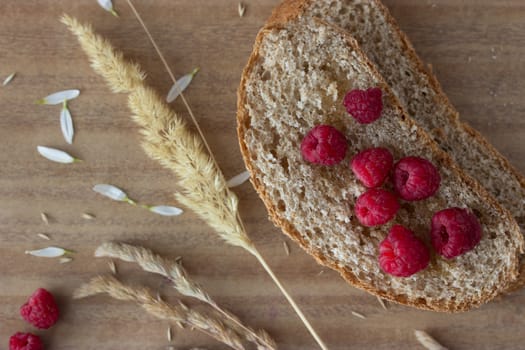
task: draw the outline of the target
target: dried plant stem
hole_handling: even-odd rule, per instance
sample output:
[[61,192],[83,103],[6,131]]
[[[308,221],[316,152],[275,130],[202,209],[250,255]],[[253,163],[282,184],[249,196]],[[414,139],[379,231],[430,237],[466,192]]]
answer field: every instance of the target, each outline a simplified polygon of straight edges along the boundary
[[[157,160],[167,168],[171,169],[177,176],[177,182],[182,191],[175,194],[179,202],[191,209],[211,226],[229,244],[243,248],[256,257],[290,303],[316,341],[323,350],[327,348],[291,297],[279,281],[248,236],[238,211],[238,198],[227,186],[226,181],[207,143],[189,106],[181,93],[183,101],[199,131],[200,137],[192,133],[184,121],[167,106],[155,91],[145,85],[143,81],[144,75],[138,65],[127,62],[121,53],[116,51],[106,40],[93,32],[91,26],[79,24],[77,20],[64,15],[61,20],[77,37],[82,47],[89,57],[94,70],[104,77],[114,92],[129,93],[128,105],[134,114],[133,119],[142,127],[141,132],[144,137],[143,148],[150,157]],[[135,9],[135,14],[148,33],[147,28]],[[154,45],[158,53],[162,56],[156,44]],[[175,85],[177,80],[170,74]],[[167,69],[166,60],[162,59]],[[154,44],[153,37],[148,36]],[[133,6],[130,0],[127,2]]]
[[103,277],[99,276],[94,278],[88,283],[83,285],[75,291],[73,297],[76,299],[82,298],[102,293],[107,293],[112,297],[119,300],[132,301],[138,304],[149,313],[158,318],[182,323],[188,326],[196,329],[220,341],[234,349],[239,350],[245,350],[240,339],[235,332],[227,327],[220,321],[209,315],[203,314],[194,310],[180,302],[178,306],[173,306],[163,301],[157,300],[147,288],[132,287],[124,284],[114,277]]
[[246,326],[234,315],[223,309],[194,281],[189,276],[180,262],[167,260],[147,249],[143,247],[114,242],[107,242],[99,246],[95,252],[95,257],[105,257],[116,258],[124,261],[137,263],[143,270],[158,274],[169,279],[177,291],[183,295],[195,298],[209,305],[222,315],[238,329],[239,335],[256,344],[259,349],[275,350],[276,346],[274,341],[264,330],[256,331]]

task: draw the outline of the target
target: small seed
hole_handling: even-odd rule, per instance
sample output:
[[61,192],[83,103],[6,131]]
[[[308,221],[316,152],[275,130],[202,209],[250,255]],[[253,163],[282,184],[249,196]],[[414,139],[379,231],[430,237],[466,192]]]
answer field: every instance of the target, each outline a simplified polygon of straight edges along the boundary
[[243,17],[245,13],[246,9],[246,6],[241,2],[239,2],[238,7],[238,11],[239,17]]
[[43,212],[40,215],[43,222],[47,225],[49,225],[49,218],[47,214]]
[[287,242],[285,241],[283,241],[283,245],[286,255],[289,256],[290,254],[290,249]]
[[362,319],[366,319],[367,318],[363,315],[357,312],[353,311],[350,313],[355,316]]
[[112,260],[111,259],[108,263],[108,265],[110,269],[111,272],[115,275],[117,275],[117,270],[115,262]]
[[5,79],[2,84],[4,86],[8,85],[13,79],[16,75],[16,72],[15,72],[11,74],[7,77]]
[[91,220],[95,219],[95,216],[89,213],[83,213],[82,216],[83,219],[87,220]]
[[324,272],[324,270],[322,270],[316,275],[318,276],[322,275]]
[[169,342],[173,341],[172,340],[172,332],[171,327],[168,327],[167,332],[168,343]]
[[66,257],[62,258],[59,260],[60,264],[68,263],[72,261],[73,259],[69,257]]
[[37,236],[45,240],[50,240],[50,237],[47,235],[43,233],[38,233]]
[[379,303],[382,307],[384,310],[388,310],[388,309],[385,302],[382,298],[378,297],[377,298],[377,299]]
[[420,343],[424,347],[429,350],[447,350],[447,348],[438,343],[436,340],[427,333],[423,331],[419,330],[415,330],[414,333],[416,337],[416,338]]

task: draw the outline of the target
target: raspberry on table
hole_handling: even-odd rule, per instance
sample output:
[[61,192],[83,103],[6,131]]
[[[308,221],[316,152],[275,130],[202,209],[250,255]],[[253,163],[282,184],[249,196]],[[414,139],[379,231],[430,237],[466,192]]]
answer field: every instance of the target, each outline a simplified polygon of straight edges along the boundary
[[439,211],[432,216],[431,231],[431,239],[433,247],[439,254],[448,259],[451,259],[472,250],[480,241],[482,233],[482,227],[477,218],[472,212],[466,209],[454,207]]
[[43,288],[39,288],[34,292],[26,303],[20,307],[20,315],[28,322],[34,326],[41,329],[46,329],[51,327],[57,322],[59,315],[59,311],[54,299],[53,295]]
[[348,92],[344,98],[343,103],[348,113],[357,120],[360,124],[369,124],[380,118],[383,109],[382,92],[380,88],[370,88],[366,90],[362,90],[356,89]]
[[361,195],[356,201],[354,211],[359,222],[365,226],[376,226],[384,224],[391,220],[396,214],[400,207],[396,196],[392,193],[383,189],[371,189]]
[[324,165],[335,165],[341,162],[345,157],[348,146],[346,138],[340,131],[333,127],[328,125],[318,125],[308,132],[301,144],[301,151],[303,158],[309,162]]
[[382,270],[387,273],[397,277],[408,277],[424,269],[428,266],[430,259],[430,255],[429,250],[423,242],[410,230],[400,225],[394,225],[390,230],[388,236],[380,243],[379,250],[379,263]]
[[351,168],[356,177],[368,188],[380,187],[384,182],[393,165],[393,157],[389,150],[385,148],[377,147],[379,148],[373,148],[367,149],[357,154],[351,161]]
[[439,188],[441,177],[436,167],[429,161],[423,158],[417,157],[405,157],[398,161],[394,166],[393,179],[394,187],[398,195],[403,199],[409,201],[414,201],[426,199],[435,194]]
[[43,345],[41,339],[37,336],[33,334],[29,333],[24,333],[18,332],[11,336],[9,342],[9,350],[43,350]]

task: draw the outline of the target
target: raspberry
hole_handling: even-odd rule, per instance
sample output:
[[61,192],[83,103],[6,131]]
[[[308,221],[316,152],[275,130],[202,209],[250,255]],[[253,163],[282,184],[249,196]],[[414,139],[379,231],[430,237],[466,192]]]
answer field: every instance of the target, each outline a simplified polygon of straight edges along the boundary
[[39,337],[30,333],[24,333],[18,332],[10,337],[9,346],[9,350],[43,350],[43,345]]
[[393,165],[393,157],[387,148],[370,148],[359,153],[351,160],[351,168],[355,175],[366,187],[371,188],[378,187],[382,185]]
[[423,200],[435,194],[439,187],[441,179],[438,171],[434,165],[429,161],[425,159],[417,157],[406,157],[397,162],[394,167],[393,180],[395,189],[398,195],[403,199],[409,201]]
[[445,258],[450,259],[463,254],[473,249],[479,242],[481,238],[482,230],[481,226],[477,218],[473,213],[466,209],[454,207],[442,210],[434,214],[432,218],[431,231],[431,237],[432,243],[436,251]]
[[380,243],[379,250],[379,263],[382,270],[387,273],[397,277],[407,277],[412,275],[419,271],[424,269],[428,266],[430,258],[430,254],[428,249],[422,241],[414,235],[412,231],[400,225],[394,225],[390,230],[388,236]]
[[368,124],[373,122],[379,118],[383,109],[382,96],[382,92],[380,88],[370,88],[366,90],[360,90],[356,89],[347,93],[344,99],[343,104],[349,114],[362,124]]
[[358,198],[355,205],[355,213],[360,223],[366,226],[376,226],[384,224],[391,220],[395,215],[399,209],[399,204],[394,194],[383,189],[370,189]]
[[304,159],[312,163],[327,165],[334,165],[340,163],[344,158],[348,147],[346,138],[340,131],[333,127],[328,125],[318,125],[308,132],[301,144],[301,152]]
[[28,322],[34,326],[41,329],[46,329],[51,327],[57,322],[59,315],[59,311],[54,299],[53,295],[43,288],[38,288],[29,299],[20,309],[21,316]]

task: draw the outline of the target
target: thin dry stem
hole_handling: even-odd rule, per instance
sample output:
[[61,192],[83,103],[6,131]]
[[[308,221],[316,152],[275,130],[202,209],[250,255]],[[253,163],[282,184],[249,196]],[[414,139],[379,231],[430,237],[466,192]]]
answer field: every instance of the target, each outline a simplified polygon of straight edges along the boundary
[[76,299],[82,298],[102,293],[106,293],[115,299],[134,302],[140,305],[145,311],[158,318],[182,323],[190,327],[194,328],[211,336],[236,350],[245,350],[241,340],[235,332],[220,321],[212,316],[203,314],[187,306],[179,301],[179,306],[173,306],[162,301],[157,300],[147,288],[139,287],[133,287],[123,284],[119,280],[112,276],[106,277],[99,276],[94,278],[89,282],[83,285],[75,291],[73,297]]
[[[87,54],[95,71],[104,77],[113,91],[129,93],[128,104],[134,115],[133,119],[142,127],[141,132],[144,138],[143,147],[148,155],[173,171],[177,176],[178,184],[183,190],[175,195],[180,202],[195,212],[213,228],[229,244],[242,247],[256,257],[280,289],[322,349],[328,349],[257,250],[247,234],[238,211],[238,200],[235,194],[227,188],[225,177],[220,170],[217,163],[187,102],[181,93],[181,98],[189,112],[199,132],[200,137],[191,132],[184,121],[165,104],[163,100],[150,88],[143,83],[144,76],[139,67],[124,60],[122,54],[114,50],[108,42],[94,32],[89,25],[84,25],[64,14],[61,21],[77,36],[82,47]],[[130,1],[128,2],[146,32],[174,82],[176,81],[163,56],[144,23]],[[205,152],[205,147],[209,153]]]
[[103,244],[96,249],[95,254],[96,257],[105,257],[116,258],[124,261],[137,263],[143,270],[161,275],[169,279],[177,291],[183,295],[195,298],[210,305],[230,322],[236,329],[239,335],[256,344],[259,349],[276,349],[275,341],[263,330],[256,331],[246,326],[234,315],[223,309],[203,290],[201,286],[190,278],[180,262],[180,258],[178,261],[171,261],[162,257],[143,247],[114,242],[109,242]]

